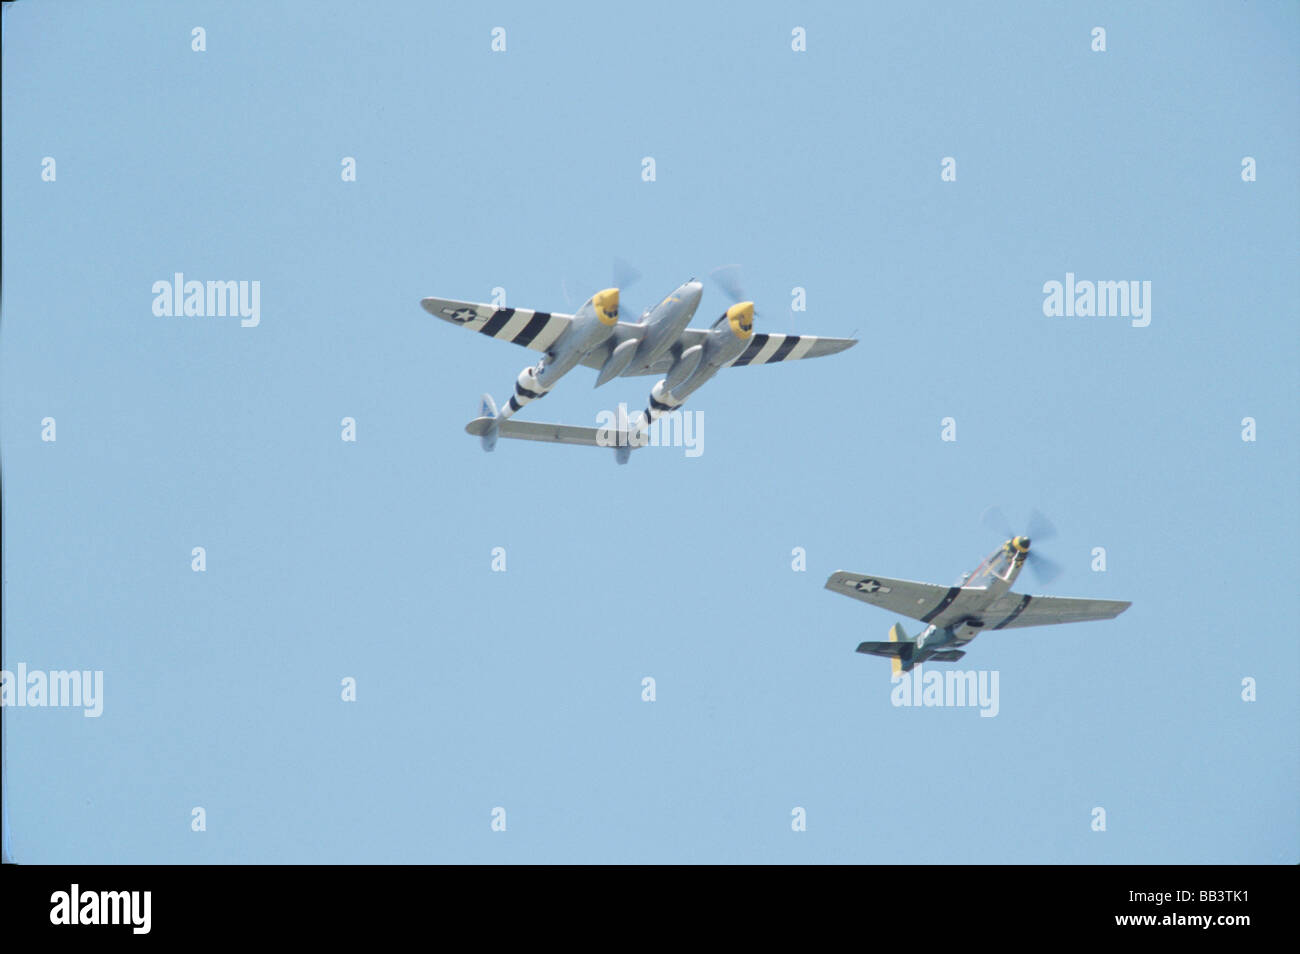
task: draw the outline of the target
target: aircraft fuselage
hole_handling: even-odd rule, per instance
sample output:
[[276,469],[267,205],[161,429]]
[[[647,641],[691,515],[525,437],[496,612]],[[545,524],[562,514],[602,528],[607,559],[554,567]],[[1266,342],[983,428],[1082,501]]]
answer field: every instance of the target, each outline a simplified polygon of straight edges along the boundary
[[959,648],[974,639],[984,628],[978,617],[982,610],[993,603],[1010,590],[1023,567],[1027,553],[1027,542],[1023,550],[1018,547],[1022,538],[1018,537],[1008,541],[991,554],[963,579],[961,591],[968,595],[982,594],[982,598],[968,602],[971,617],[940,627],[932,624],[916,638],[917,649]]
[[643,329],[640,344],[626,374],[642,371],[648,368],[674,344],[678,341],[694,316],[702,296],[703,286],[699,281],[691,280],[680,286],[644,314],[636,327]]

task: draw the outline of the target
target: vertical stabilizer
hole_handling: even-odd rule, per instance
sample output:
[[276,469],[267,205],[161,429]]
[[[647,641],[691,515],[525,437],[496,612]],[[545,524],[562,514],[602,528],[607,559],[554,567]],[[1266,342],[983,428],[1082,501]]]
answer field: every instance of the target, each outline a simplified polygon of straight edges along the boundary
[[[908,643],[912,642],[907,635],[901,623],[896,623],[889,629],[889,638],[890,642],[899,643]],[[903,666],[905,662],[909,663],[907,669],[910,670],[911,655],[911,651],[908,651],[906,660],[896,656],[891,659],[892,673],[898,673],[904,671]]]
[[[491,395],[486,393],[482,396],[480,408],[480,417],[490,418],[494,421],[498,418],[498,411],[497,406]],[[498,426],[494,423],[480,437],[481,445],[484,451],[491,452],[495,448],[498,436]]]

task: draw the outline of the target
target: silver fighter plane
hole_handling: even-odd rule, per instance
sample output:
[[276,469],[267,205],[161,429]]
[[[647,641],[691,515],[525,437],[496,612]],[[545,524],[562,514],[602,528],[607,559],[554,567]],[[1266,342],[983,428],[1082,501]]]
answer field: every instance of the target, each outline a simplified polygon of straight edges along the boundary
[[615,447],[620,462],[625,462],[636,439],[660,415],[680,408],[688,397],[724,367],[765,364],[833,354],[854,345],[857,339],[754,332],[754,302],[742,301],[730,306],[708,329],[688,328],[702,297],[703,285],[692,278],[633,321],[621,320],[618,288],[607,288],[590,297],[574,315],[510,308],[438,298],[424,298],[420,304],[435,317],[485,335],[543,353],[539,363],[523,368],[516,380],[513,394],[499,413],[490,396],[484,396],[481,414],[465,430],[480,437],[485,449],[492,450],[498,437],[517,438],[599,446],[608,438],[595,428],[509,421],[511,417],[529,403],[546,395],[563,376],[579,364],[597,371],[596,387],[620,376],[665,375],[652,387],[646,410],[629,423]]
[[923,622],[928,626],[913,641],[897,622],[889,631],[889,642],[862,642],[856,652],[891,658],[894,672],[905,672],[926,661],[952,662],[965,656],[964,646],[984,631],[1114,618],[1127,609],[1131,602],[1029,595],[1010,591],[1029,555],[1031,540],[1027,535],[1010,538],[958,584],[951,587],[836,570],[827,580],[824,588]]

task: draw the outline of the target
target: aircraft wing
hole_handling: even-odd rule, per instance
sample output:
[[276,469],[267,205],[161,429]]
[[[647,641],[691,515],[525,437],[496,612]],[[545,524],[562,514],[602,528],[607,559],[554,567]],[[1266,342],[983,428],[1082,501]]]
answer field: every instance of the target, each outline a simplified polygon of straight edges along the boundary
[[825,588],[887,610],[942,627],[964,621],[982,623],[987,630],[992,630],[1115,618],[1130,606],[1131,602],[1029,595],[1007,592],[990,604],[976,610],[986,597],[987,589],[982,587],[944,586],[841,571],[837,571],[828,578]]
[[988,629],[1016,628],[1114,618],[1127,609],[1132,602],[1045,596],[1033,596],[1009,592],[979,614]]
[[840,571],[836,571],[826,581],[824,588],[923,622],[943,626],[972,615],[969,608],[985,599],[986,589],[975,587],[946,586]]
[[[754,334],[746,350],[730,363],[730,367],[771,363],[823,356],[843,351],[857,343],[857,339],[836,338],[816,336],[760,333]],[[706,329],[686,328],[674,345],[650,367],[626,372],[624,376],[636,376],[665,374],[670,370],[681,351],[704,342],[710,332]],[[589,355],[581,363],[600,370],[614,345],[608,344]],[[623,341],[626,333],[621,327],[614,340]]]
[[[488,304],[425,297],[420,303],[425,310],[440,319],[500,340],[511,342],[544,353],[557,341],[573,320],[573,315],[509,308],[501,308]],[[745,351],[732,362],[731,366],[762,364],[822,356],[839,352],[857,343],[856,339],[761,333],[754,335]],[[629,374],[628,376],[662,374],[670,370],[682,350],[704,342],[709,332],[703,329],[686,328],[674,346],[651,366]],[[633,324],[622,321],[609,341],[586,356],[581,364],[599,370],[603,367],[613,347],[635,334]]]
[[857,339],[851,339],[777,333],[755,333],[745,351],[731,363],[731,367],[756,365],[823,356],[843,351],[857,343]]
[[509,308],[498,308],[494,305],[424,297],[420,303],[429,313],[443,320],[497,339],[510,342],[542,353],[551,347],[572,322],[573,315]]

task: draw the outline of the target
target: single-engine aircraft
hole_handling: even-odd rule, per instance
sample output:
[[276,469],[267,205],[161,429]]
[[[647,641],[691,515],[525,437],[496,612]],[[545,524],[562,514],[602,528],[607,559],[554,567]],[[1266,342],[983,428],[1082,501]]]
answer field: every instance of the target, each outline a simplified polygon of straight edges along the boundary
[[[891,626],[888,642],[861,642],[856,652],[891,658],[893,672],[907,672],[926,661],[953,662],[966,655],[962,648],[983,631],[1115,618],[1129,607],[1131,602],[1029,595],[1010,591],[1030,555],[1031,536],[1012,536],[953,587],[840,571],[833,572],[824,584],[827,589],[929,624],[914,640],[907,636],[900,622]],[[1054,532],[1044,518],[1035,515],[1044,539]],[[1039,557],[1048,574],[1058,569],[1052,563]]]
[[619,462],[626,462],[636,436],[662,414],[681,408],[686,398],[724,367],[765,364],[833,354],[854,345],[857,339],[754,332],[754,302],[741,300],[729,307],[708,329],[688,328],[702,297],[703,284],[692,278],[633,321],[620,320],[620,289],[612,286],[596,293],[571,315],[428,297],[420,303],[431,315],[473,331],[542,352],[541,361],[520,371],[511,398],[499,412],[490,395],[484,395],[480,416],[469,423],[465,430],[480,437],[485,450],[493,450],[498,436],[599,446],[610,437],[593,427],[509,421],[511,417],[529,403],[548,394],[558,380],[579,364],[597,370],[596,388],[619,376],[666,375],[652,388],[646,410],[619,433],[615,448]]

